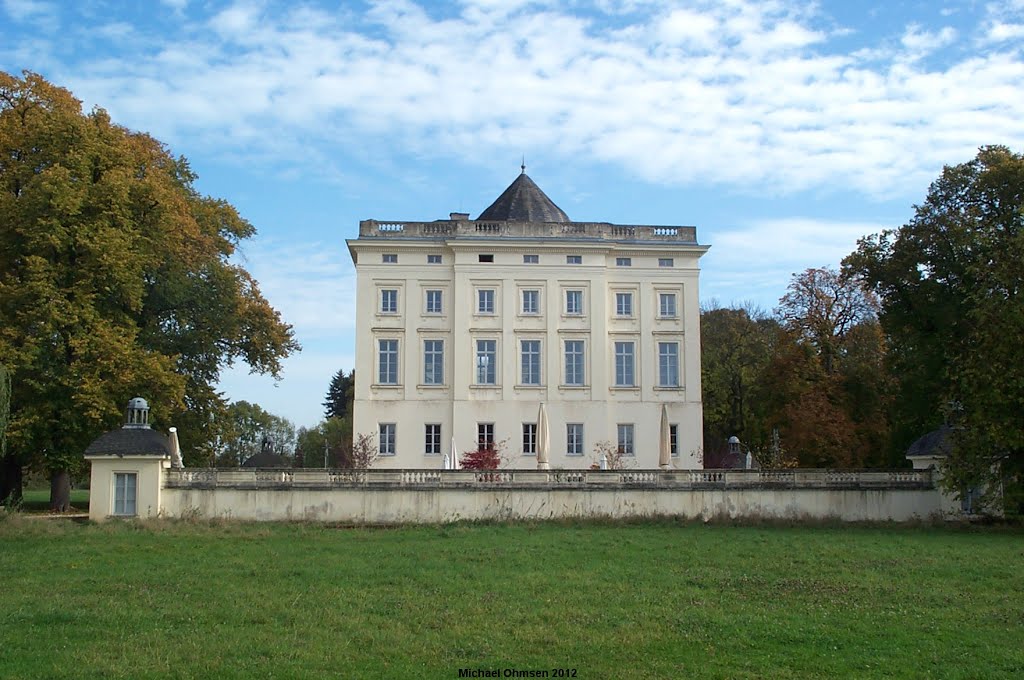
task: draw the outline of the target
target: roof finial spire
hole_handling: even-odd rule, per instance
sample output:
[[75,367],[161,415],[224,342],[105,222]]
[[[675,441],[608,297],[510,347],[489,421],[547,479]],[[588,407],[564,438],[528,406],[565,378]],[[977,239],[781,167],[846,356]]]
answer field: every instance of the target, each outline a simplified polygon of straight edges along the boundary
[[525,161],[525,155],[523,155],[522,159],[521,170],[521,174],[525,174],[525,166],[526,168]]

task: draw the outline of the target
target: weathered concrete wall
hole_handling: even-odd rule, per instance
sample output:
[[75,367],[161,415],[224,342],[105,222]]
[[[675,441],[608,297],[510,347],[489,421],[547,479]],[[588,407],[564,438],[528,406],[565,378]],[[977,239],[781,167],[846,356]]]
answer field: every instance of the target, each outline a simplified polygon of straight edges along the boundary
[[838,519],[846,521],[902,521],[939,516],[949,507],[932,482],[930,472],[852,472],[808,471],[776,473],[705,471],[679,474],[650,471],[561,474],[542,477],[543,473],[441,473],[430,471],[396,471],[334,476],[334,485],[316,483],[326,472],[253,472],[249,471],[197,471],[194,478],[172,471],[162,494],[162,514],[173,517],[198,516],[264,521],[277,520],[305,520],[371,524],[394,523],[439,523],[470,519],[535,519],[603,517],[621,518],[655,516],[804,519]]

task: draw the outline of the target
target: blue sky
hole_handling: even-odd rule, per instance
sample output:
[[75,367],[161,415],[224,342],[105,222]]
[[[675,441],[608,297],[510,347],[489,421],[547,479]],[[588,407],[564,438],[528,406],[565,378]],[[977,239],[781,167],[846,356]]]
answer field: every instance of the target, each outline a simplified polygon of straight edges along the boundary
[[102,106],[122,125],[149,132],[192,162],[201,192],[229,200],[259,230],[240,258],[294,329],[305,350],[286,362],[283,381],[248,375],[245,365],[227,371],[221,384],[229,398],[253,401],[302,425],[316,424],[331,375],[354,364],[354,274],[344,240],[357,235],[359,219],[434,220],[458,210],[477,215],[516,177],[524,154],[529,175],[575,220],[698,226],[698,239],[713,248],[702,260],[701,299],[774,307],[794,271],[837,263],[855,247],[857,237],[906,222],[943,165],[969,160],[984,143],[1024,148],[1024,0],[877,2],[599,0],[595,2],[504,0],[343,2],[175,0],[0,0],[0,69],[15,73],[28,68],[71,90],[89,107]]

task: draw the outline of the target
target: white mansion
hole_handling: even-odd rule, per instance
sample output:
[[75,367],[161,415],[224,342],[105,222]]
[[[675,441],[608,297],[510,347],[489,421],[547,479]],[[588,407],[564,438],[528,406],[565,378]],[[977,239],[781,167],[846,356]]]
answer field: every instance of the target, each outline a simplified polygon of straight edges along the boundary
[[361,221],[358,238],[347,241],[357,271],[356,378],[353,432],[376,435],[381,454],[377,468],[438,468],[454,445],[461,454],[481,444],[498,443],[514,468],[537,468],[538,413],[543,402],[547,418],[552,468],[588,468],[600,458],[600,447],[618,447],[639,468],[658,468],[663,406],[667,407],[673,465],[680,468],[701,467],[702,420],[697,261],[708,248],[697,244],[695,227],[620,225],[571,221],[524,172],[475,221],[460,212],[434,222]]

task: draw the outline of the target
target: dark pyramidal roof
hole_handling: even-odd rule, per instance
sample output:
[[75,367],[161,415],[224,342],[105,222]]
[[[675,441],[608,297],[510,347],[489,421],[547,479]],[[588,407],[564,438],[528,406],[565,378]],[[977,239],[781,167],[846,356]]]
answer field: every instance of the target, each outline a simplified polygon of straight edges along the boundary
[[949,456],[952,452],[953,443],[952,438],[953,428],[945,424],[939,428],[924,435],[910,445],[906,454],[907,457],[935,456]]
[[148,428],[131,428],[127,427],[105,433],[92,442],[85,451],[85,455],[147,455],[170,456],[171,452],[167,436]]
[[508,188],[498,197],[496,201],[478,216],[477,220],[513,221],[526,222],[571,222],[569,218],[523,171]]
[[285,458],[277,454],[267,451],[262,451],[255,454],[242,463],[241,467],[246,468],[287,468],[291,467]]

